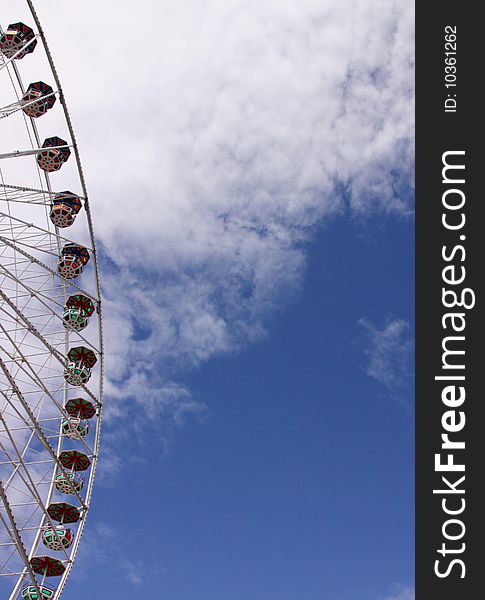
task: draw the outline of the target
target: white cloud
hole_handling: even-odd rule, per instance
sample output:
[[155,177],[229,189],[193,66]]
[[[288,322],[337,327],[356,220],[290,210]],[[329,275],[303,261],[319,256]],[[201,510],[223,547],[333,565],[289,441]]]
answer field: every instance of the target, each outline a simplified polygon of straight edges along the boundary
[[79,581],[84,581],[88,579],[90,573],[93,569],[102,570],[106,572],[112,571],[117,577],[121,578],[131,586],[135,588],[147,580],[140,573],[144,574],[148,571],[155,577],[159,577],[163,568],[160,564],[160,559],[145,552],[143,554],[136,549],[126,527],[120,531],[102,522],[96,522],[84,533],[85,539],[76,558],[77,568],[73,570],[72,579]]
[[413,340],[408,322],[400,319],[388,320],[384,326],[380,328],[371,323],[368,319],[362,318],[358,322],[366,331],[366,341],[367,345],[365,352],[368,358],[368,363],[366,369],[367,374],[386,386],[392,392],[400,392],[406,385],[411,375],[411,367],[410,363],[413,347]]
[[415,600],[415,592],[414,588],[405,586],[400,588],[396,591],[386,596],[384,600]]
[[[305,263],[305,245],[322,221],[349,210],[355,215],[409,213],[413,155],[413,7],[409,2],[380,0],[209,0],[117,1],[117,10],[91,0],[76,5],[45,0],[39,9],[65,89],[84,161],[97,235],[109,259],[103,273],[109,404],[112,417],[133,414],[131,401],[144,406],[149,416],[180,422],[181,415],[203,410],[183,387],[175,383],[179,369],[194,366],[219,354],[231,352],[264,335],[266,319],[300,285]],[[54,115],[38,125],[53,128]]]

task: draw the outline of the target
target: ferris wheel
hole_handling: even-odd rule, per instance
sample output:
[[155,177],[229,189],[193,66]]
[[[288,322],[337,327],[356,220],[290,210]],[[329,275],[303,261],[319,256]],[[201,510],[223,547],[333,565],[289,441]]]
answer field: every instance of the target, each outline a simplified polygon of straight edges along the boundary
[[75,560],[90,503],[98,453],[102,409],[103,347],[99,276],[90,208],[76,140],[60,82],[40,23],[31,0],[3,0],[0,9],[0,598],[31,600],[59,599]]

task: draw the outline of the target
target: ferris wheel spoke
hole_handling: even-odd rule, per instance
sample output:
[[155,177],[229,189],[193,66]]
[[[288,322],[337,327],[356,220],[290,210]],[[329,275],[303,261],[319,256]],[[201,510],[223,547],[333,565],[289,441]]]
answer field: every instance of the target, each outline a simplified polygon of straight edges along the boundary
[[[24,563],[25,568],[28,572],[39,598],[41,598],[41,592],[35,575],[32,569],[19,532],[16,525],[14,516],[9,505],[2,483],[0,481],[0,496],[1,498],[10,523],[11,531],[10,535],[15,542],[17,550]],[[0,511],[0,517],[6,528],[9,531],[8,525],[2,513]]]
[[[3,464],[14,467],[7,481],[3,483],[5,491],[12,491],[30,500],[27,502],[18,502],[18,508],[25,507],[18,512],[18,519],[22,519],[23,523],[20,529],[24,531],[30,529],[33,524],[36,530],[38,525],[32,522],[39,509],[39,505],[31,488],[29,483],[22,473],[33,461],[25,461],[23,451],[20,456],[22,460],[13,458],[5,444],[1,442],[0,447],[9,460]],[[52,483],[52,472],[53,466],[52,461],[37,461],[37,465],[41,464],[49,466],[41,478],[37,477],[35,484],[39,490],[43,484]],[[28,515],[25,511],[28,506],[36,507]],[[23,489],[19,488],[19,484],[23,484]],[[12,508],[16,505],[11,504]]]
[[[41,236],[45,245],[47,239],[50,241],[49,248],[55,248],[58,246],[58,242],[70,243],[74,243],[74,240],[48,230],[39,226],[32,222],[28,222],[23,219],[18,218],[0,211],[0,223],[3,223],[3,227],[0,227],[0,232],[5,229],[10,230],[12,227],[16,227],[17,236],[24,236],[20,239],[26,238],[24,239],[34,238],[34,236]],[[42,248],[42,244],[39,246],[35,245],[35,248]],[[87,247],[88,250],[92,252],[92,248]],[[16,241],[19,241],[16,236]]]
[[[46,147],[38,147],[34,148],[25,150],[15,150],[8,152],[4,153],[0,153],[0,159],[16,158],[28,156],[37,155],[41,153],[46,151]],[[49,150],[56,150],[68,148],[69,149],[73,148],[73,144],[63,144],[59,145],[51,146],[50,145]]]
[[[41,333],[43,327],[47,327],[46,318],[50,317],[64,327],[59,333],[59,335],[65,334],[66,330],[64,326],[62,316],[58,313],[65,308],[65,302],[61,302],[47,293],[43,293],[25,284],[22,280],[18,280],[18,282],[25,291],[25,297],[29,299],[35,298],[48,313],[40,313],[36,314],[36,318],[44,322],[37,327]],[[75,331],[76,337],[85,344],[90,347],[99,355],[100,350],[95,346],[93,342],[87,339],[80,331]],[[17,298],[23,297],[22,294],[17,294]],[[56,310],[50,305],[54,303]]]
[[[58,423],[61,416],[67,419],[67,415],[60,404],[55,399],[55,390],[49,391],[41,379],[39,378],[34,369],[33,368],[29,374],[23,365],[19,365],[19,369],[23,371],[28,379],[23,382],[16,372],[16,381],[23,383],[27,386],[30,384],[37,386],[45,395],[47,397],[55,403],[57,410],[51,414],[56,415]],[[23,421],[27,429],[34,432],[35,429],[25,416],[21,414],[15,403],[13,404],[8,395],[6,395],[4,391],[0,391],[7,405],[12,406],[14,412],[9,414]],[[40,397],[36,406],[29,402],[29,406],[32,406],[32,410],[37,410],[44,397]],[[46,418],[42,418],[41,421],[44,422]],[[3,363],[8,366],[6,361]],[[23,397],[27,396],[24,392]],[[20,426],[17,430],[21,430]]]
[[[59,419],[68,419],[69,415],[66,411],[63,406],[59,404],[51,393],[43,384],[40,378],[36,377],[34,372],[34,381],[42,387],[45,395],[51,399],[56,406],[57,410],[55,414],[57,415],[56,421],[59,425]],[[2,391],[2,395],[8,404],[11,406],[14,413],[10,413],[11,416],[15,416],[22,420],[25,425],[24,429],[36,434],[37,430],[34,423],[33,423],[26,418]],[[79,441],[81,442],[88,456],[93,457],[94,455],[94,451],[82,437]],[[40,444],[44,443],[44,439],[48,440],[48,438],[45,434],[45,425],[42,429],[39,419],[35,419],[38,427],[43,433],[43,439],[38,437]],[[55,433],[54,438],[58,439],[61,435],[59,431],[49,430]],[[46,421],[42,418],[42,422]],[[13,431],[11,427],[9,431]],[[19,431],[21,428],[17,428]]]
[[[10,382],[17,398],[28,416],[29,421],[35,430],[37,438],[49,455],[55,466],[57,471],[61,473],[71,487],[71,492],[75,495],[84,511],[87,509],[85,503],[70,480],[64,467],[51,446],[38,422],[10,374],[0,357],[0,367]],[[4,424],[13,445],[17,448],[9,430],[1,415],[0,419]],[[19,455],[19,460],[23,462],[23,458]],[[12,407],[18,412],[12,402]]]
[[[41,391],[53,402],[57,410],[54,414],[59,418],[68,419],[69,415],[61,404],[59,404],[54,395],[47,387],[44,383],[44,379],[40,378],[33,367],[31,363],[27,361],[25,355],[21,354],[21,363],[18,365],[20,370],[24,372],[29,379],[31,379],[34,384],[38,386]],[[81,442],[87,452],[87,455],[94,456],[94,451],[82,437]],[[20,415],[20,417],[24,422],[26,426],[33,430],[32,424]],[[19,414],[14,404],[13,408],[18,415]],[[7,402],[10,404],[12,403],[6,397]],[[19,380],[18,374],[16,380]],[[96,402],[96,406],[100,403]],[[62,385],[64,387],[64,381]]]
[[[37,34],[24,45],[14,54],[10,58],[5,59],[0,55],[0,71],[7,67],[12,63],[14,65],[13,61],[18,58],[20,54],[26,50],[35,43],[40,36],[41,35]],[[0,33],[4,33],[3,32],[0,28]]]
[[[37,489],[38,485],[33,479],[26,463],[21,456],[12,437],[11,439],[12,444],[18,456],[20,463],[23,468],[19,473],[19,477],[30,492],[37,506],[31,515],[27,517],[26,524],[30,524],[39,510],[40,510],[42,515],[41,520],[41,524],[32,528],[32,531],[37,531],[42,529],[45,522],[55,531],[55,527],[43,500],[42,499]],[[70,557],[64,548],[62,550],[66,560],[70,562]],[[35,548],[32,548],[31,555],[35,552]],[[4,420],[0,416],[0,421]]]
[[17,316],[25,325],[30,333],[35,336],[56,359],[65,367],[66,361],[60,352],[50,343],[45,338],[25,315],[21,312],[4,292],[0,289],[0,298],[14,311]]
[[15,243],[0,235],[0,241],[20,254],[29,261],[42,267],[42,268],[64,284],[75,289],[95,302],[99,303],[98,298],[76,284],[72,281],[67,281],[61,277],[59,273],[51,268],[46,264],[21,248],[18,247]]
[[[17,508],[22,508],[16,512],[16,519],[21,525],[17,527],[19,531],[28,531],[37,529],[37,523],[36,516],[41,508],[39,504],[40,493],[37,491],[40,483],[46,478],[51,479],[52,461],[25,461],[23,457],[23,453],[12,448],[8,448],[5,443],[1,443],[0,447],[9,460],[3,464],[14,467],[14,471],[7,482],[3,484],[5,492],[9,489],[28,499],[28,502],[19,502]],[[27,467],[33,463],[38,464],[48,465],[48,469],[41,478],[37,477],[35,481],[30,476]],[[11,453],[11,449],[18,455],[16,459]],[[34,507],[32,511],[27,513],[28,507]],[[11,502],[10,507],[16,507]],[[15,480],[15,484],[11,481]]]
[[[10,301],[0,289],[0,295],[16,313],[26,325],[30,333],[36,337],[44,345],[46,349],[61,365],[65,369],[68,363],[63,354],[50,344],[36,329],[30,322]],[[82,388],[86,394],[88,394],[97,404],[98,402],[96,397],[87,386],[86,384],[82,383],[78,387]],[[17,347],[17,351],[21,352],[12,338],[9,340]],[[23,356],[23,362],[25,362],[25,356]]]
[[[2,289],[6,292],[19,308],[24,309],[30,304],[30,309],[29,314],[39,320],[49,315],[58,317],[58,311],[62,311],[64,307],[62,302],[64,295],[59,294],[58,288],[45,285],[39,286],[42,289],[36,289],[32,285],[22,284],[18,284],[19,279],[8,271],[3,271],[3,279],[1,282]],[[35,283],[35,278],[29,278],[29,284]],[[35,301],[41,306],[32,306],[33,301]],[[42,313],[44,309],[48,313]]]
[[[28,108],[34,107],[39,104],[39,98],[35,98],[31,100],[19,100],[4,107],[0,107],[0,119],[7,117],[21,110],[30,109]],[[59,92],[54,91],[42,96],[41,99],[42,102],[50,98],[55,98]]]
[[[39,189],[0,183],[0,190],[2,195],[2,199],[4,199],[8,202],[19,202],[33,204],[42,204],[47,205],[58,196],[62,194],[61,192],[56,192],[46,189]],[[85,199],[81,196],[79,196],[81,200]]]

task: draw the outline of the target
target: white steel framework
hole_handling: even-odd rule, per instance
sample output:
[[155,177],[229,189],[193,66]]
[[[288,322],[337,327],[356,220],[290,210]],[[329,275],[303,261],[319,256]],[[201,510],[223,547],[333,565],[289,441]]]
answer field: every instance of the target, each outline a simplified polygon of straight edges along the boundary
[[[4,15],[4,6],[0,7],[0,597],[12,600],[19,598],[60,598],[75,560],[90,504],[99,448],[103,384],[103,343],[99,273],[90,206],[77,144],[63,92],[44,33],[31,0],[10,2],[20,13]],[[31,28],[34,36],[14,52],[1,52],[1,38],[10,24],[21,22]],[[39,104],[37,97],[25,99],[28,83],[43,80],[53,89],[42,98],[50,101],[48,116],[28,116]],[[54,154],[66,151],[71,154],[58,172],[44,171],[38,157],[45,151],[44,139],[54,139],[49,148]],[[80,276],[70,279],[62,269],[62,256],[67,264],[72,257],[66,249],[82,247],[89,261],[79,268]],[[62,214],[57,222],[53,217],[53,207],[69,197],[68,190],[80,205],[78,214]],[[72,308],[72,303],[83,301],[88,310]],[[75,414],[73,406],[86,407]]]

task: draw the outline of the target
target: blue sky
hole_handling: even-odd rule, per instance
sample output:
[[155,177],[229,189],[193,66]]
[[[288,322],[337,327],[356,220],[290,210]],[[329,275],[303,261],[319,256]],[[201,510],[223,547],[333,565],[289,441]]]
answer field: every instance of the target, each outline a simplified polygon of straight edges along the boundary
[[[378,600],[401,588],[404,599],[413,581],[413,465],[412,376],[406,349],[413,329],[413,219],[374,219],[360,224],[341,217],[322,229],[310,249],[304,284],[296,298],[270,322],[267,337],[237,355],[212,360],[184,376],[184,382],[207,408],[204,419],[190,419],[173,434],[165,454],[155,438],[125,445],[122,459],[126,461],[116,479],[97,484],[92,512],[78,565],[69,585],[70,599],[82,598],[88,584],[99,595],[127,589],[144,597],[156,586],[161,591],[156,597],[178,600],[274,600]],[[388,367],[400,375],[390,388],[367,374],[374,342],[359,321],[364,317],[382,332],[391,321],[404,320],[410,325],[388,354]],[[407,377],[401,365],[408,363]]]

